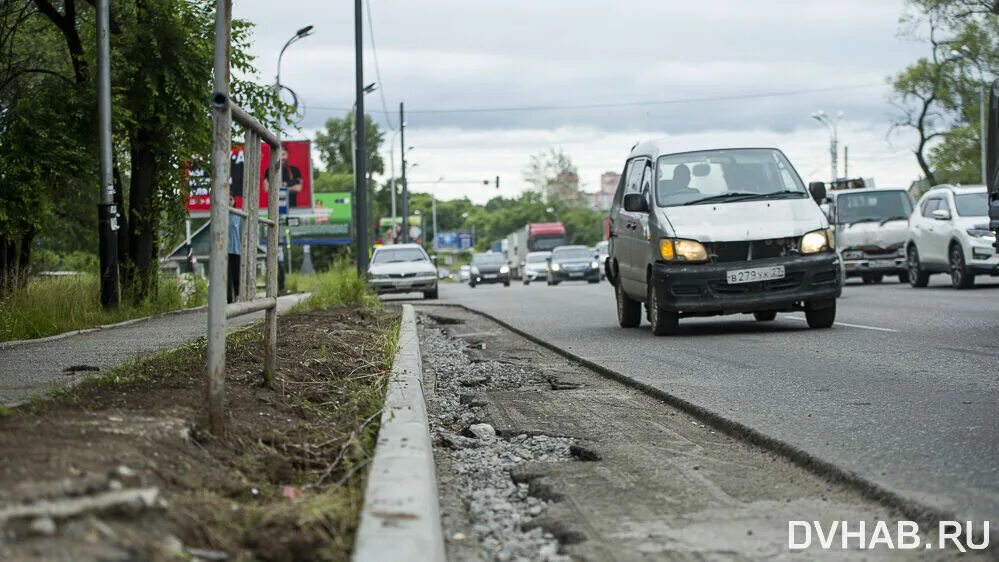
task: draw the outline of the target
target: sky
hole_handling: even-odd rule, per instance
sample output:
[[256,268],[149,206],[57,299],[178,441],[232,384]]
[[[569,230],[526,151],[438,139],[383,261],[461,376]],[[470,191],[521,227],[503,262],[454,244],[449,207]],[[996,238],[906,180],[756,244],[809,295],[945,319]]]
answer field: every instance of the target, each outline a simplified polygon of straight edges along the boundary
[[[842,147],[849,147],[849,176],[873,177],[878,186],[906,186],[919,176],[909,134],[892,134],[889,77],[927,52],[927,46],[899,34],[905,0],[366,0],[364,27],[364,80],[379,87],[365,99],[366,109],[392,138],[399,124],[398,104],[406,104],[406,144],[414,148],[409,153],[411,190],[433,191],[442,199],[467,196],[481,203],[496,195],[514,196],[528,188],[522,173],[533,153],[560,146],[578,167],[584,190],[596,191],[603,171],[620,171],[633,144],[659,138],[667,146],[685,150],[738,146],[775,146],[785,151],[805,181],[830,179],[829,130],[809,116],[819,108],[832,115],[844,112],[838,126],[840,175],[844,175]],[[272,83],[280,48],[299,28],[313,24],[315,33],[289,48],[282,62],[282,83],[296,92],[306,109],[288,138],[311,138],[328,117],[344,117],[354,102],[354,4],[345,0],[235,0],[233,16],[256,23],[251,50],[264,81]],[[481,183],[500,175],[500,189]],[[393,152],[398,169],[398,137]],[[383,149],[387,169],[390,154]]]

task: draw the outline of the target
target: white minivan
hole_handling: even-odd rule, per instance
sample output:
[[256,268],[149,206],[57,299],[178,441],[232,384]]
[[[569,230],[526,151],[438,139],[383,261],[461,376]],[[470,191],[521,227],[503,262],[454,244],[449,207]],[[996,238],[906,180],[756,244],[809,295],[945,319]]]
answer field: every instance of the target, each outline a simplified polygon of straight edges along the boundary
[[825,185],[815,181],[808,190],[782,151],[770,147],[705,150],[679,153],[664,151],[657,141],[635,145],[627,161],[611,209],[610,253],[605,267],[608,278],[615,287],[619,325],[633,328],[641,323],[642,304],[655,335],[676,333],[680,318],[751,312],[759,322],[774,320],[778,312],[803,310],[810,328],[828,328],[835,322],[836,300],[843,290],[841,266],[827,218],[815,201],[825,199]]

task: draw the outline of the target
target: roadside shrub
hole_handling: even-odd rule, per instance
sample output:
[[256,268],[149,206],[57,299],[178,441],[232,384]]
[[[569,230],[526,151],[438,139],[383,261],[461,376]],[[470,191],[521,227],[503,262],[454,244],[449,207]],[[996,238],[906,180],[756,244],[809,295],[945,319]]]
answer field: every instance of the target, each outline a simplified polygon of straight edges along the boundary
[[349,306],[380,306],[380,300],[370,291],[364,278],[357,273],[353,264],[345,260],[339,260],[330,269],[312,276],[295,276],[296,288],[301,292],[311,292],[311,297],[296,306],[296,310],[308,310]]

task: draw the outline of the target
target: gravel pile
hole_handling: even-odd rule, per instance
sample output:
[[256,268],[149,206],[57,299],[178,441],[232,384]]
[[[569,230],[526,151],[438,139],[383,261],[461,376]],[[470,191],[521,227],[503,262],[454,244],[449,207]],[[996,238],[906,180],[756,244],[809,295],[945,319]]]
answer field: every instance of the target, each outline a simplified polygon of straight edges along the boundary
[[514,483],[510,472],[512,468],[530,462],[565,462],[573,459],[569,449],[574,440],[565,438],[519,435],[508,439],[497,436],[493,427],[480,422],[474,393],[489,389],[507,389],[543,382],[541,375],[519,366],[495,361],[470,361],[464,352],[465,344],[451,338],[438,329],[428,325],[424,331],[423,350],[423,367],[436,375],[436,390],[440,414],[430,419],[432,437],[436,447],[449,456],[457,469],[461,497],[468,510],[474,532],[483,548],[483,559],[501,561],[569,561],[569,557],[558,553],[559,541],[551,534],[529,524],[542,513],[548,501],[528,495],[528,483]]

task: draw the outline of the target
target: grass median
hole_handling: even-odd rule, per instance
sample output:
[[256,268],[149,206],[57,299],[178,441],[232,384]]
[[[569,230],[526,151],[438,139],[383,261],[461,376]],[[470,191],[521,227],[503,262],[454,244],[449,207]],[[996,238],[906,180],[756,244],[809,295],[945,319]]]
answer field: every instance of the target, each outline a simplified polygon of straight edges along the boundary
[[188,275],[178,279],[168,278],[161,279],[156,296],[137,305],[125,303],[114,309],[104,309],[99,302],[100,282],[97,276],[90,274],[81,274],[72,276],[31,279],[27,284],[8,295],[0,298],[0,341],[40,338],[66,332],[94,327],[206,304],[207,286],[203,280]]
[[[166,559],[185,557],[191,548],[225,553],[229,560],[347,560],[351,550],[398,333],[398,316],[369,295],[360,279],[341,268],[313,279],[312,298],[279,320],[278,373],[269,387],[261,386],[262,355],[259,325],[235,332],[228,337],[226,381],[227,435],[218,437],[205,433],[204,343],[195,343],[97,376],[50,399],[0,417],[0,450],[22,461],[0,465],[0,503],[34,499],[17,490],[37,490],[69,478],[85,478],[124,465],[137,472],[145,483],[159,487],[170,504],[153,524],[124,521],[105,515],[98,517],[131,552],[158,556],[168,544]],[[62,530],[49,540],[64,541],[67,548],[79,546]],[[106,548],[118,545],[112,538]]]

